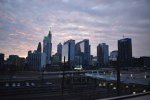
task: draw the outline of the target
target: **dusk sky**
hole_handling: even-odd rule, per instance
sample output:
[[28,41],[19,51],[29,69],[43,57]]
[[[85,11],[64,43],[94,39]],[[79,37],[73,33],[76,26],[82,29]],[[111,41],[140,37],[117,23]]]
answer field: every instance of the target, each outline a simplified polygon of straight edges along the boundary
[[7,58],[9,55],[14,54],[18,55],[22,57],[26,57],[29,50],[34,50],[37,48],[38,42],[43,42],[43,38],[47,35],[51,26],[52,36],[52,45],[53,51],[52,49],[53,54],[56,53],[57,45],[59,42],[63,43],[67,40],[75,38],[76,42],[80,41],[84,39],[89,39],[91,47],[91,54],[96,55],[96,48],[99,43],[105,43],[109,45],[109,51],[117,50],[117,41],[123,38],[123,34],[126,37],[132,38],[132,42],[133,54],[134,57],[146,56],[150,56],[150,0],[0,0],[0,53],[4,53]]

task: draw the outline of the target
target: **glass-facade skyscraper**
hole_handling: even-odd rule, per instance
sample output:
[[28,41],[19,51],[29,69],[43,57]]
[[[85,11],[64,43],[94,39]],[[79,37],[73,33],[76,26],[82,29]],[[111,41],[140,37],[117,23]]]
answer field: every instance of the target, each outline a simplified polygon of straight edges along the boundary
[[109,60],[113,61],[117,61],[118,55],[118,51],[115,50],[115,51],[110,52],[110,55]]
[[65,42],[62,46],[62,55],[61,59],[62,57],[62,62],[64,62],[64,56],[65,58],[65,63],[69,65],[70,67],[74,66],[74,62],[75,52],[75,40],[69,40]]
[[118,40],[118,60],[121,67],[124,66],[122,67],[127,67],[131,66],[132,60],[132,42],[130,38],[123,38],[125,39]]
[[59,57],[59,61],[61,61],[62,51],[62,44],[60,42],[57,46],[57,54]]
[[42,71],[40,70],[46,66],[46,54],[41,52],[36,51],[32,52],[30,51],[29,50],[27,59],[28,65],[28,67],[29,65],[31,69],[33,70]]
[[98,61],[100,66],[106,66],[109,62],[109,46],[104,43],[102,43],[98,45],[97,48],[97,55]]
[[75,62],[79,62],[76,64],[81,65],[82,65],[83,68],[85,68],[89,66],[90,58],[90,49],[89,40],[88,39],[84,39],[84,40],[77,43],[75,48],[75,52],[76,58],[80,58],[77,60],[80,60]]
[[50,30],[48,36],[45,36],[43,42],[43,51],[46,55],[46,64],[51,64],[51,59],[52,49],[52,45],[51,41],[52,37],[51,31]]
[[40,41],[37,48],[37,52],[42,52],[42,48],[41,43]]

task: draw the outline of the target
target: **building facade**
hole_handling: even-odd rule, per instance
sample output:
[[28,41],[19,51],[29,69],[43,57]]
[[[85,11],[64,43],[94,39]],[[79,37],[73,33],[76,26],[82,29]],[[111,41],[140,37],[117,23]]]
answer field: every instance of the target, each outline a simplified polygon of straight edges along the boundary
[[56,54],[52,55],[52,65],[60,65],[61,61],[60,63],[60,54],[59,56],[56,52]]
[[37,52],[42,52],[42,46],[40,41],[37,48]]
[[99,65],[99,66],[103,66],[101,67],[106,66],[107,66],[109,62],[109,46],[104,43],[102,43],[98,45],[97,48],[97,57]]
[[119,65],[122,67],[130,67],[132,64],[132,42],[130,38],[123,38],[125,39],[118,40],[118,57]]
[[57,46],[57,55],[59,56],[59,60],[61,63],[61,61],[62,57],[61,59],[62,55],[62,44],[60,42]]
[[16,66],[20,66],[19,57],[18,55],[9,55],[9,58],[7,58],[7,64],[10,65]]
[[28,52],[28,56],[27,59],[28,65],[31,70],[42,71],[40,70],[46,66],[46,54],[45,53],[37,52],[38,51],[30,52],[32,51]]
[[76,58],[78,58],[79,62],[78,60],[77,65],[80,64],[78,65],[82,65],[83,68],[85,68],[89,66],[90,60],[90,49],[89,40],[88,39],[84,39],[84,40],[77,43],[75,47],[75,54]]
[[0,53],[0,67],[3,67],[4,63],[4,56],[6,56],[2,53]]
[[13,71],[24,71],[26,63],[26,59],[22,57],[20,57],[17,55],[9,55],[9,58],[7,58],[7,64],[6,62],[7,68],[8,66],[10,70]]
[[43,51],[46,55],[46,64],[51,64],[51,60],[52,50],[52,45],[51,41],[52,37],[51,31],[50,30],[48,36],[45,36],[43,42]]
[[118,51],[115,50],[115,51],[110,52],[110,55],[109,60],[112,61],[117,61],[118,57]]
[[64,56],[65,58],[65,63],[67,64],[72,68],[74,66],[75,52],[75,40],[69,40],[65,42],[62,47],[62,58],[61,56],[62,60],[62,64],[64,61]]
[[114,65],[114,67],[117,66],[118,62],[117,64],[118,58],[118,51],[116,50],[111,52],[110,51],[109,61],[109,65],[113,67]]
[[146,67],[149,68],[150,68],[150,57],[146,56],[142,56],[144,57],[140,57],[141,62],[142,66],[146,68]]

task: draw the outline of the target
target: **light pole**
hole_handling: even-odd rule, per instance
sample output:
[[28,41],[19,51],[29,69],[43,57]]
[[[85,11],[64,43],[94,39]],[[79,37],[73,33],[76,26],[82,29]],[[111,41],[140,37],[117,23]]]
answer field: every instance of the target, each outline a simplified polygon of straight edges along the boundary
[[119,56],[117,59],[117,68],[116,66],[117,74],[117,96],[121,95],[120,94],[120,65]]

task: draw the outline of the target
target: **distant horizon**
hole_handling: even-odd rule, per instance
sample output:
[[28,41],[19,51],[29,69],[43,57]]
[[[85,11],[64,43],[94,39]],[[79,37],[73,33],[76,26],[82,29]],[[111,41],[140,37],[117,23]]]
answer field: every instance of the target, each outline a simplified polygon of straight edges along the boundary
[[43,48],[43,39],[48,33],[51,26],[52,38],[52,54],[55,54],[57,50],[57,44],[62,42],[62,44],[66,41],[70,39],[75,39],[76,43],[85,39],[89,39],[91,47],[91,54],[96,56],[96,48],[99,43],[106,43],[109,47],[109,55],[111,51],[118,50],[118,40],[122,39],[123,37],[132,39],[132,57],[150,56],[150,47],[148,46],[150,43],[150,29],[149,31],[150,25],[150,1],[146,0],[110,0],[95,0],[91,1],[83,0],[75,1],[77,0],[42,0],[44,1],[38,0],[34,1],[34,0],[30,1],[24,0],[0,0],[0,17],[1,15],[0,22],[0,53],[5,53],[5,60],[10,55],[17,55],[21,57],[26,57],[29,50],[35,51],[37,47],[39,42],[41,42]]
[[[110,54],[112,51],[118,51],[118,49],[115,50],[109,51],[109,56],[110,56]],[[31,51],[33,52],[38,49],[36,48],[34,50],[29,50],[27,51],[28,54],[28,51]],[[18,55],[20,57],[26,58],[28,55],[25,56],[20,56],[20,55]],[[76,40],[75,40],[75,44],[79,42],[82,41],[81,39],[80,41],[76,42]],[[69,41],[67,40],[62,43],[60,42],[63,46],[64,42]],[[42,44],[42,52],[43,52],[43,45],[42,42],[41,43]],[[10,56],[8,55],[8,57],[5,56],[5,60]],[[135,57],[135,58],[144,57],[144,56]],[[57,53],[57,51],[54,53],[51,54],[53,55]],[[128,38],[123,36],[123,38],[121,39]],[[10,54],[10,55],[17,55],[17,54]],[[98,55],[93,55],[93,54],[90,54],[93,55],[94,57]],[[131,38],[131,41],[132,41],[132,38]],[[147,57],[150,57],[150,56],[147,56]],[[100,45],[101,43],[99,43]],[[2,52],[0,52],[1,54]],[[132,56],[134,58],[134,56]],[[71,39],[74,40],[74,39]],[[101,42],[104,43],[104,42]],[[69,39],[70,40],[70,39]],[[84,39],[83,39],[84,40]],[[90,40],[89,40],[90,41]],[[118,41],[118,40],[117,40]],[[108,45],[109,46],[109,45]],[[132,52],[133,52],[133,51]]]

